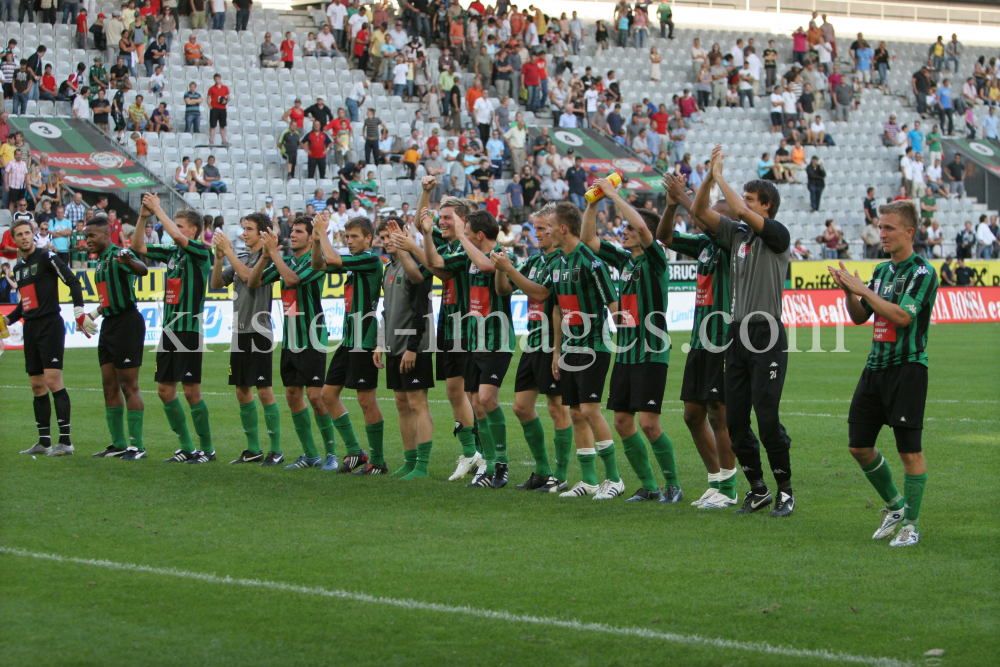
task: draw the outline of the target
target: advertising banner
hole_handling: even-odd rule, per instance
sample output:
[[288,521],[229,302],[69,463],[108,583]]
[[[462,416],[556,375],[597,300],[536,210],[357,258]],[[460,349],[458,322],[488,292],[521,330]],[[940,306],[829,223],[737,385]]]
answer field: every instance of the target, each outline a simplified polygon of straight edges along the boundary
[[[1000,287],[947,288],[939,288],[931,317],[931,323],[942,324],[1000,322]],[[830,290],[786,290],[783,295],[782,320],[786,326],[811,326],[817,322],[821,327],[841,323],[848,325],[852,323],[846,308],[844,292],[840,289]],[[871,325],[875,318],[871,318],[866,324]]]
[[[627,188],[647,192],[659,192],[664,190],[661,174],[651,166],[638,159],[623,147],[596,130],[591,129],[563,128],[553,128],[549,135],[561,156],[565,156],[571,147],[574,151],[574,155],[583,159],[583,168],[588,171],[595,166],[602,177],[613,170],[628,178]],[[540,135],[540,128],[536,126],[528,127],[531,138]]]
[[[831,260],[822,261],[798,261],[790,263],[790,289],[795,290],[828,289],[836,289],[828,270],[828,266],[839,266],[838,262]],[[1000,261],[992,260],[965,260],[966,267],[973,269],[977,273],[972,286],[977,287],[1000,287]],[[866,283],[870,278],[876,265],[887,260],[854,260],[843,262],[852,274],[856,269],[861,277]],[[929,260],[939,275],[943,259]],[[953,261],[952,270],[957,265]]]

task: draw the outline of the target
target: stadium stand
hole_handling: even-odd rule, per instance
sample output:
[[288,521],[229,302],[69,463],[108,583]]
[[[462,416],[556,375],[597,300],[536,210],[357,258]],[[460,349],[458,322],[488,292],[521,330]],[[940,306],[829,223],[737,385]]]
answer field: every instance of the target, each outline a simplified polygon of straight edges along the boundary
[[[183,156],[206,159],[213,154],[227,190],[184,193],[184,199],[207,215],[223,216],[229,236],[237,235],[239,215],[262,209],[270,196],[277,211],[286,206],[300,212],[318,187],[326,193],[338,192],[335,164],[322,179],[306,178],[307,155],[300,148],[295,177],[286,179],[286,162],[279,151],[278,138],[288,125],[282,118],[298,98],[306,109],[320,96],[335,114],[358,81],[372,82],[359,112],[359,122],[371,108],[404,150],[418,109],[424,113],[423,139],[439,130],[442,148],[449,135],[444,118],[430,117],[428,104],[393,95],[392,87],[358,69],[350,69],[344,58],[321,58],[303,55],[308,35],[328,22],[322,9],[303,19],[303,13],[281,13],[255,5],[245,31],[235,32],[236,10],[229,4],[224,30],[191,30],[190,18],[181,16],[164,69],[166,84],[160,95],[150,93],[150,79],[140,65],[124,98],[126,109],[140,93],[148,116],[164,101],[171,113],[174,132],[142,132],[146,145],[145,165],[169,185]],[[865,256],[861,236],[865,223],[862,203],[870,186],[880,204],[898,195],[900,184],[900,148],[882,145],[883,128],[893,113],[899,126],[918,120],[910,78],[928,61],[928,43],[888,42],[891,65],[883,91],[876,84],[855,93],[847,122],[835,122],[828,92],[817,108],[835,145],[805,146],[805,160],[818,155],[825,166],[825,185],[819,210],[813,212],[804,171],[798,177],[800,184],[781,185],[783,218],[794,239],[802,239],[815,257],[823,257],[819,238],[827,219],[834,219],[855,259]],[[663,38],[651,4],[648,34],[640,48],[631,34],[620,47],[615,32],[615,5],[608,3],[606,25],[610,34],[607,51],[594,41],[595,25],[586,24],[587,37],[576,55],[562,46],[539,47],[546,55],[550,92],[555,89],[555,71],[563,57],[570,68],[560,78],[582,77],[587,67],[601,77],[614,69],[626,118],[631,105],[648,100],[672,113],[684,88],[696,90],[690,55],[695,37],[707,52],[717,43],[727,55],[739,38],[745,47],[752,39],[760,56],[771,38],[776,42],[779,80],[791,67],[795,37],[764,32],[740,32],[716,27],[676,25],[673,39]],[[698,122],[689,123],[684,149],[693,165],[707,159],[714,144],[721,141],[731,158],[727,163],[733,180],[756,178],[763,153],[774,156],[782,135],[772,132],[769,93],[761,84],[750,108],[724,106],[701,110]],[[0,22],[0,34],[17,41],[17,57],[28,57],[40,44],[49,47],[42,61],[52,64],[55,81],[64,82],[82,62],[89,66],[98,52],[90,38],[87,49],[76,48],[74,25]],[[208,105],[202,105],[200,134],[183,132],[184,96],[191,81],[205,98],[216,73],[230,90],[227,145],[208,146]],[[402,163],[368,165],[388,208],[414,207],[418,188]],[[936,219],[940,222],[946,250],[967,221],[992,212],[974,199],[939,197]],[[279,44],[288,32],[295,43],[292,67],[261,67],[261,48],[266,32]],[[965,46],[951,90],[956,99],[981,55],[988,63],[996,49]],[[528,126],[559,124],[557,111],[529,112],[517,95],[508,107],[511,122],[520,111]],[[26,115],[72,116],[70,102],[28,99]],[[472,57],[461,65],[462,127],[474,127],[464,97],[476,78]],[[836,37],[836,62],[850,83],[853,67],[850,50],[854,37]],[[188,66],[182,48],[193,33],[212,66]],[[435,41],[426,46],[427,82],[438,82],[441,45]],[[362,121],[351,125],[349,162],[365,157]],[[493,182],[504,213],[509,206],[503,192],[511,176],[508,163],[503,174]],[[988,105],[980,102],[973,109],[973,121],[979,137]],[[660,54],[659,81],[650,81],[652,48]],[[955,136],[965,136],[965,117],[955,114]],[[97,11],[111,17],[119,7],[100,1]],[[936,117],[922,121],[925,135],[937,121]],[[491,105],[501,104],[495,86],[491,86]],[[0,211],[0,227],[8,223],[10,213]],[[414,171],[417,178],[427,173],[422,163]],[[676,170],[672,161],[658,166]],[[480,44],[466,42],[472,52]],[[561,25],[555,16],[547,24]],[[135,144],[126,138],[129,151]]]

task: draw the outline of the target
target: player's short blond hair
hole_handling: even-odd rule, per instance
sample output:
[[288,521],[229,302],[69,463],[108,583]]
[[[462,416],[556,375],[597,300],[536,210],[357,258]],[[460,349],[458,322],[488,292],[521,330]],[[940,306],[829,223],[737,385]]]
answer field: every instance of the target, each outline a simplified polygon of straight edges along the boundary
[[441,202],[440,209],[448,208],[452,208],[455,214],[460,218],[464,220],[468,216],[471,211],[467,203],[467,200],[456,197],[446,197]]
[[886,215],[895,214],[904,226],[916,230],[919,222],[919,215],[916,203],[911,200],[898,200],[880,206],[878,210],[880,217]]

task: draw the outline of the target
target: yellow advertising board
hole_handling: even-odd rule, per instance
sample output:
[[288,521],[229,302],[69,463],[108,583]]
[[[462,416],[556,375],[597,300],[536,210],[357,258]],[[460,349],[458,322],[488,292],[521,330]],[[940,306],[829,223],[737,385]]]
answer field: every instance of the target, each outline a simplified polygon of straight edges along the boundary
[[[837,289],[829,274],[828,266],[839,266],[838,260],[824,260],[820,261],[793,261],[790,266],[790,279],[788,287],[795,290],[812,289]],[[974,286],[1000,286],[1000,261],[992,260],[966,260],[966,266],[975,270],[977,278],[973,281]],[[888,260],[860,260],[858,261],[844,261],[845,265],[850,272],[856,271],[866,281],[870,278],[876,265]],[[943,260],[930,260],[932,264],[939,273]],[[956,265],[953,261],[952,266],[953,271]]]

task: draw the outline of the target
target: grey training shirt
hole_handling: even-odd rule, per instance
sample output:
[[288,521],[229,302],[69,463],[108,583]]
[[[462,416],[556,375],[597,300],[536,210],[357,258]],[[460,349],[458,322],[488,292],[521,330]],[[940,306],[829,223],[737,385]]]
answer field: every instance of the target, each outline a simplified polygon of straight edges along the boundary
[[[272,338],[271,306],[273,286],[265,285],[256,289],[249,288],[247,283],[237,276],[232,266],[223,270],[223,280],[226,285],[234,284],[234,334],[265,332],[268,337]],[[252,253],[245,251],[236,253],[239,260],[252,269],[257,262],[261,260],[263,250]],[[267,315],[258,317],[256,328],[252,324],[255,314],[264,311]]]
[[383,294],[383,318],[378,335],[379,343],[389,356],[399,357],[408,350],[420,353],[430,352],[433,335],[433,326],[427,314],[432,311],[430,301],[432,282],[428,280],[418,284],[412,283],[407,277],[401,262],[394,259],[384,267],[382,288]]
[[758,312],[767,313],[780,323],[785,278],[790,260],[790,236],[787,228],[773,219],[765,218],[763,229],[759,235],[746,223],[734,221],[720,215],[720,222],[715,234],[716,243],[730,251],[731,263],[731,313],[734,323],[742,322],[751,313],[758,313],[749,318],[749,323],[766,322],[766,317]]

